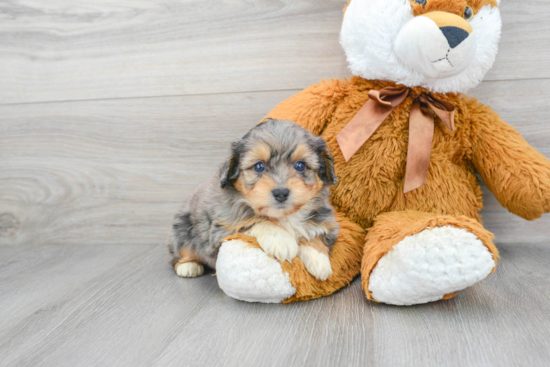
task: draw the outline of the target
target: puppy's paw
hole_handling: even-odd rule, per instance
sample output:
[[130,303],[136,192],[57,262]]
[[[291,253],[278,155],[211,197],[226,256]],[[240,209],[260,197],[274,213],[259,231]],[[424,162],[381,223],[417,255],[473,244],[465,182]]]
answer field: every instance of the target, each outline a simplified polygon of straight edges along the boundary
[[201,264],[194,262],[189,262],[178,265],[176,269],[178,276],[186,278],[192,278],[200,276],[204,274],[204,268]]
[[309,273],[319,280],[324,281],[328,279],[332,274],[332,270],[330,260],[328,256],[318,251],[312,247],[308,246],[299,246],[298,256],[305,266]]
[[262,222],[255,225],[249,230],[247,234],[256,238],[263,251],[282,261],[287,261],[292,262],[292,259],[298,255],[298,244],[294,236],[284,229],[270,222]]

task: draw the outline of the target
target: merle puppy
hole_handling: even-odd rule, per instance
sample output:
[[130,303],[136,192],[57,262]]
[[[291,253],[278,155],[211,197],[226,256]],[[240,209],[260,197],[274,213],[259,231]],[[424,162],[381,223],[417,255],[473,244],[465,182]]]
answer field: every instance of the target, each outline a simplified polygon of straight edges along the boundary
[[293,122],[270,119],[256,126],[240,140],[233,143],[230,157],[217,174],[198,188],[191,198],[187,200],[175,218],[169,242],[169,248],[172,255],[174,268],[180,277],[195,277],[204,274],[203,263],[214,269],[222,239],[230,235],[240,233],[255,237],[263,250],[278,259],[290,261],[297,256],[313,276],[325,281],[332,273],[329,257],[330,248],[336,240],[339,228],[329,201],[329,187],[337,183],[332,156],[323,140]]

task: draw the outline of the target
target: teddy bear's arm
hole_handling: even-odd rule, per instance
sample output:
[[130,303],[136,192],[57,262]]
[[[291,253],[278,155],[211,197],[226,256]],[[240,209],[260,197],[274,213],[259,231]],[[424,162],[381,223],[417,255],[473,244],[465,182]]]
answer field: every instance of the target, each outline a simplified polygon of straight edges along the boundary
[[293,121],[312,132],[316,135],[320,135],[330,119],[334,110],[339,93],[336,91],[340,90],[339,84],[342,82],[338,80],[330,80],[309,87],[278,104],[264,119],[270,118]]
[[499,202],[513,213],[527,220],[533,220],[550,211],[550,163],[547,158],[529,145],[515,129],[506,123],[493,111],[488,107],[474,101],[470,101],[469,109],[472,127],[472,134],[473,162],[487,186],[494,194]]

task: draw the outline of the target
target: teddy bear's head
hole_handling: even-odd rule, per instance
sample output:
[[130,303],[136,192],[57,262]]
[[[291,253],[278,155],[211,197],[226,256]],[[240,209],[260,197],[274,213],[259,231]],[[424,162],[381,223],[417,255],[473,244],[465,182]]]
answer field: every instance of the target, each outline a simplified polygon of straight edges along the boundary
[[350,0],[345,11],[340,41],[346,53],[350,69],[353,74],[368,79],[388,80],[411,87],[418,86],[440,93],[463,92],[478,85],[493,64],[498,50],[498,43],[501,31],[501,20],[498,5],[501,0]]

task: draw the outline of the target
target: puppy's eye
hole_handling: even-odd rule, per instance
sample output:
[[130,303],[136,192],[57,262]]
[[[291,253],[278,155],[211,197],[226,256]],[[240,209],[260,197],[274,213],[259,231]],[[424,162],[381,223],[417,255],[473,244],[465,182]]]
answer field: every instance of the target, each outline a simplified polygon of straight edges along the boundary
[[260,173],[264,172],[265,170],[265,166],[264,162],[259,162],[255,164],[254,167],[255,172]]
[[473,17],[473,11],[471,7],[469,6],[467,6],[465,10],[463,15],[464,19],[469,20]]
[[419,4],[423,6],[424,8],[427,2],[426,0],[415,0],[415,2],[414,0],[415,4]]
[[296,171],[301,172],[305,171],[306,167],[305,163],[301,161],[297,161],[294,167]]

